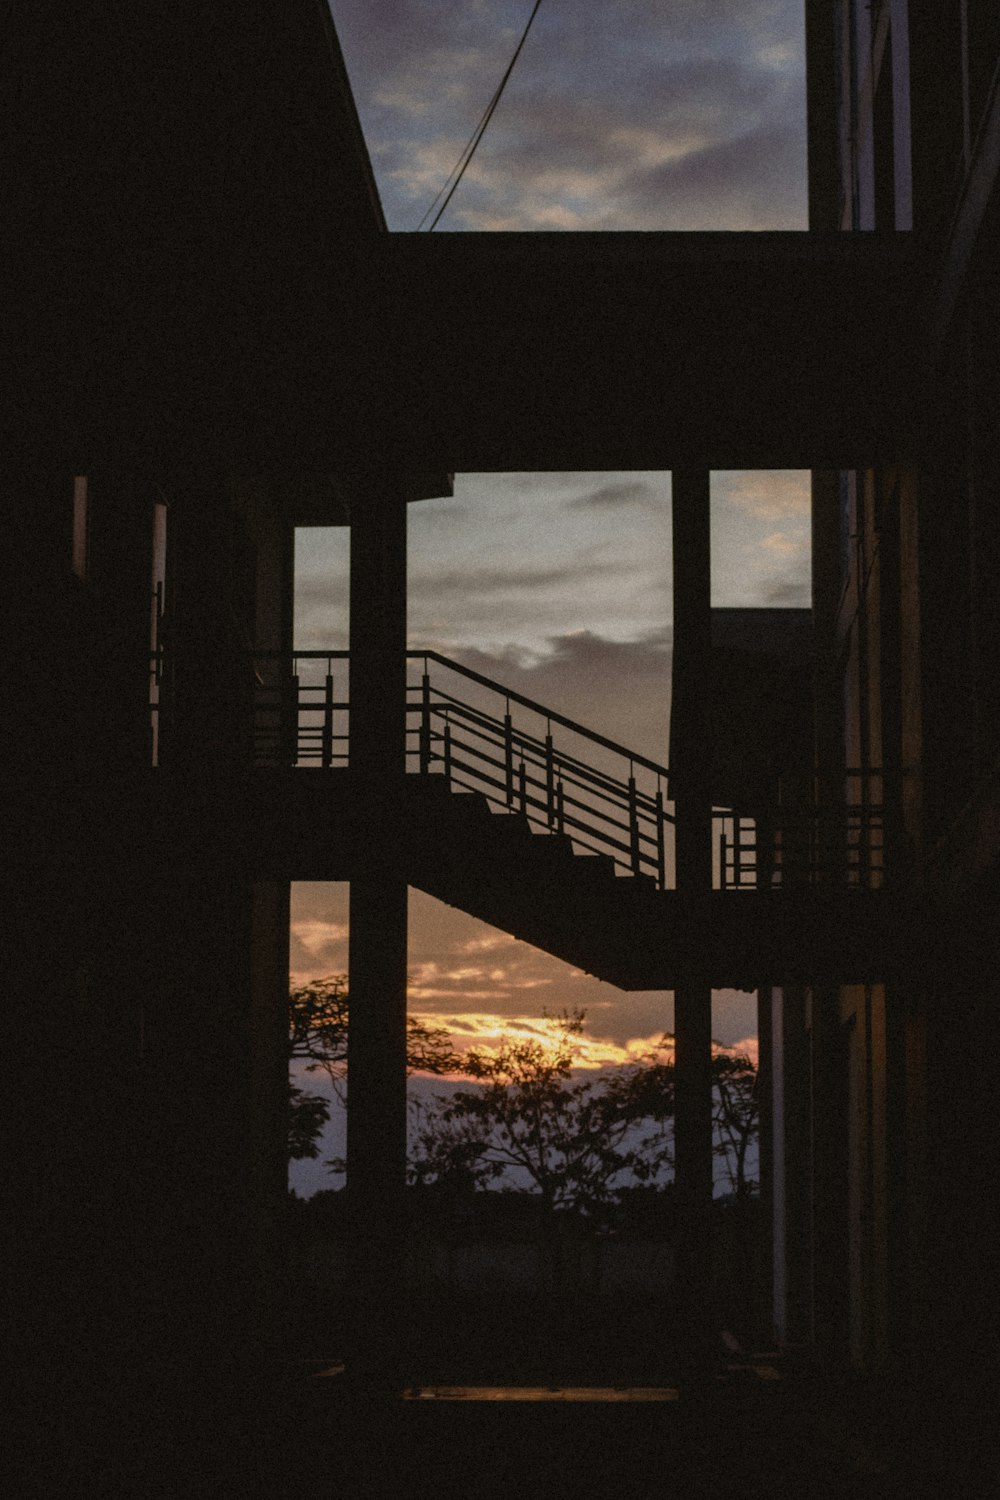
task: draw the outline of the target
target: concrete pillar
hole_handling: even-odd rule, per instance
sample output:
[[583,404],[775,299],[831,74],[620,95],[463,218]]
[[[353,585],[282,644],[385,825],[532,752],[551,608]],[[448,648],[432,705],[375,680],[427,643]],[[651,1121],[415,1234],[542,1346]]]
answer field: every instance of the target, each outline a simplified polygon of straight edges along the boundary
[[775,1248],[774,1093],[774,1046],[772,1033],[773,987],[762,984],[757,993],[759,1139],[759,1180],[760,1214],[754,1295],[755,1321],[761,1338],[770,1343],[775,1335]]
[[775,1331],[781,1346],[796,1348],[812,1339],[812,1233],[811,1171],[812,1163],[810,1071],[811,993],[800,987],[771,987],[771,1025],[773,1298]]
[[347,1354],[350,1376],[364,1387],[398,1384],[402,1346],[406,1097],[407,882],[398,865],[398,803],[405,771],[406,503],[403,489],[380,477],[362,497],[351,520],[351,590],[350,764],[358,810],[365,823],[364,856],[352,873],[350,899],[350,1012],[347,1152],[351,1234],[352,1317]]
[[[709,470],[702,469],[673,470],[673,547],[674,637],[671,755],[672,795],[675,803],[677,887],[681,892],[708,893],[712,886],[710,749],[710,555]],[[705,1371],[711,1354],[711,1212],[713,1185],[712,1124],[711,989],[701,976],[694,974],[675,989],[676,1076],[675,1115],[676,1196],[679,1228],[677,1272],[678,1313],[680,1318],[682,1380],[693,1385]]]
[[350,598],[351,636],[350,715],[350,769],[359,789],[377,796],[371,814],[384,804],[387,793],[394,794],[405,768],[405,740],[407,519],[405,494],[401,485],[394,486],[389,478],[379,476],[364,493],[352,512]]
[[167,572],[169,679],[161,688],[161,766],[167,771],[203,781],[215,776],[224,784],[250,767],[252,739],[252,666],[247,654],[254,622],[244,608],[237,582],[245,555],[240,543],[241,522],[229,502],[224,474],[213,472],[188,482],[170,511],[166,562]]

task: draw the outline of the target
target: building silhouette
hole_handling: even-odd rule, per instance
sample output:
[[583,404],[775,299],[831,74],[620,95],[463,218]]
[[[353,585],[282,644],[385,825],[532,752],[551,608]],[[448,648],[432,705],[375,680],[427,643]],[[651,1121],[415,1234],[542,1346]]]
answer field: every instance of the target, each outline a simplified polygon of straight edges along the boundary
[[[997,743],[998,212],[1000,19],[988,2],[807,0],[810,232],[801,234],[387,236],[333,27],[320,0],[182,2],[172,6],[23,11],[10,61],[15,113],[6,496],[10,983],[19,1283],[15,1322],[25,1365],[36,1353],[82,1431],[178,1382],[244,1380],[272,1354],[284,1248],[288,900],[291,879],[351,880],[352,1103],[348,1169],[355,1215],[354,1324],[348,1366],[356,1381],[393,1384],[405,1127],[406,890],[421,882],[592,968],[676,990],[678,1044],[678,1193],[687,1226],[679,1285],[691,1372],[712,1340],[700,1299],[711,1193],[710,987],[759,987],[776,1333],[786,1349],[925,1399],[943,1383],[975,1417],[994,1357],[996,1237],[990,1228],[1000,1114],[991,1052],[1000,842]],[[510,851],[407,765],[406,505],[448,492],[455,471],[668,468],[673,474],[675,641],[669,789],[673,858],[654,900],[632,864],[587,898],[570,852]],[[709,472],[754,467],[813,471],[813,609],[776,642],[767,621],[710,609]],[[351,526],[350,765],[320,756],[301,767],[290,712],[293,527]],[[718,683],[746,708],[720,725]]]

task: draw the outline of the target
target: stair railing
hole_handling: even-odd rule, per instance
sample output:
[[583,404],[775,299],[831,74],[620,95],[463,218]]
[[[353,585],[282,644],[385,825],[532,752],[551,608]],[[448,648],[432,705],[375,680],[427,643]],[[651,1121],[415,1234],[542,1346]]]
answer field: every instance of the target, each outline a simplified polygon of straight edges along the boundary
[[[521,816],[531,827],[564,837],[583,850],[611,856],[622,871],[649,878],[660,890],[673,883],[673,816],[666,799],[668,768],[437,652],[411,650],[406,657],[422,670],[407,686],[408,768],[422,775],[440,774],[452,789],[479,792],[498,809]],[[821,885],[863,890],[881,887],[885,881],[884,773],[878,768],[849,768],[840,772],[780,775],[754,799],[753,808],[714,808],[714,885],[722,890],[790,889]],[[252,759],[256,765],[344,768],[349,764],[349,651],[255,652],[248,661],[253,697]],[[151,656],[151,709],[158,719],[164,706],[158,690],[165,675],[159,650]]]
[[531,827],[566,837],[583,850],[611,856],[619,867],[633,876],[646,876],[661,889],[673,874],[672,817],[665,804],[667,768],[519,693],[436,652],[408,652],[409,659],[422,665],[420,676],[407,687],[411,765],[423,775],[440,773],[453,789],[482,793],[495,808],[523,817]]

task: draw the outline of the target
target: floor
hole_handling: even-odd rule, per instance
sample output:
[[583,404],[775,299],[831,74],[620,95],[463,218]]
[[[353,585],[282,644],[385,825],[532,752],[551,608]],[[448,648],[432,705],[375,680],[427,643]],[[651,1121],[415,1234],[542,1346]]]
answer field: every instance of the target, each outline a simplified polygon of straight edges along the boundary
[[29,1412],[30,1447],[8,1444],[8,1453],[22,1460],[22,1475],[4,1491],[15,1497],[68,1495],[116,1500],[183,1500],[202,1495],[224,1500],[504,1500],[831,1500],[901,1495],[908,1500],[976,1500],[989,1492],[998,1459],[995,1415],[985,1398],[979,1411],[929,1386],[923,1407],[900,1397],[892,1407],[871,1392],[770,1359],[724,1364],[697,1390],[663,1386],[426,1385],[401,1390],[353,1391],[336,1365],[224,1376],[209,1364],[147,1385],[141,1396],[78,1388],[72,1400],[92,1403],[93,1421],[84,1405]]

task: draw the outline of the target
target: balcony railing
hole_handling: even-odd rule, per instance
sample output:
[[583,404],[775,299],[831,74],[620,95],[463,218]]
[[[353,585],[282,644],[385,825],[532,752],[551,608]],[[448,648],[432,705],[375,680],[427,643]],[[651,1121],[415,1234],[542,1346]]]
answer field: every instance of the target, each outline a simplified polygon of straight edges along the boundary
[[885,877],[885,829],[884,776],[882,770],[852,768],[836,772],[776,776],[768,793],[752,816],[735,810],[714,810],[716,884],[727,891],[838,885],[861,889],[881,888]]

